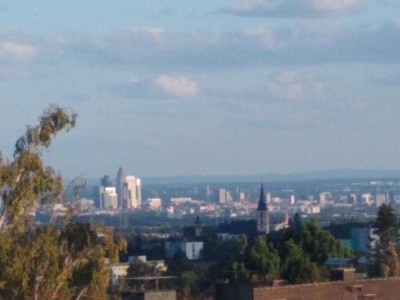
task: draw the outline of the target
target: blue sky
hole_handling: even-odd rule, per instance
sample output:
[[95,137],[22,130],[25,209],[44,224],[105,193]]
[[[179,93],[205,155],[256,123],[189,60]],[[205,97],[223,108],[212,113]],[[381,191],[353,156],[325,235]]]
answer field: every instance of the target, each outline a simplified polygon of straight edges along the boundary
[[10,156],[15,140],[24,132],[26,124],[34,124],[41,112],[52,102],[73,110],[79,114],[77,127],[69,133],[58,136],[49,151],[44,153],[46,161],[69,179],[78,175],[94,178],[107,174],[114,175],[120,165],[129,173],[141,176],[262,174],[271,172],[282,173],[344,168],[400,169],[400,0],[329,0],[141,1],[137,0],[45,1],[0,1],[0,67],[1,111],[0,143],[4,154]]

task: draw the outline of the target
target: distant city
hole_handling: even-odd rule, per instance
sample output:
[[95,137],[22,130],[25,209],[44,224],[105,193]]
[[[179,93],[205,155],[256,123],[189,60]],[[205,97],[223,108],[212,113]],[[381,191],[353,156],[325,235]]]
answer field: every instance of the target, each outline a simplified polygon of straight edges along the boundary
[[[232,220],[246,220],[255,219],[255,214],[259,197],[259,189],[263,179],[248,181],[226,181],[205,183],[204,177],[196,184],[193,179],[182,183],[178,182],[179,178],[175,178],[175,182],[165,180],[160,183],[147,183],[137,175],[126,174],[121,166],[116,172],[115,176],[105,175],[96,181],[91,180],[81,191],[81,211],[75,214],[79,217],[93,216],[94,220],[98,220],[115,223],[112,219],[106,218],[124,214],[127,222],[132,225],[137,224],[150,224],[160,222],[176,222],[184,224],[192,221],[196,216],[200,216],[205,223],[215,224]],[[278,230],[287,224],[287,220],[296,213],[300,213],[303,219],[313,218],[326,225],[336,222],[355,221],[364,222],[375,219],[377,210],[383,203],[390,204],[396,211],[400,211],[400,179],[382,179],[370,178],[353,179],[339,179],[268,181],[264,182],[266,202],[271,220],[271,229]],[[60,204],[55,207],[43,206],[38,209],[41,215],[51,214],[64,215],[65,206]],[[70,186],[67,190],[67,203],[72,194]]]

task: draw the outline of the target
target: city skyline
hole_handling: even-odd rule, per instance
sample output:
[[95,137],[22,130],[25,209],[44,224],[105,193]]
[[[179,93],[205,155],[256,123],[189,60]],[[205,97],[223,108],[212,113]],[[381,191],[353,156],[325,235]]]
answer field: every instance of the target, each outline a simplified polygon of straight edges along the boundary
[[354,0],[317,0],[272,2],[267,0],[207,1],[196,2],[158,1],[156,6],[152,1],[69,1],[65,3],[50,3],[40,0],[33,3],[20,1],[0,1],[0,86],[2,90],[1,133],[2,152],[11,158],[15,141],[49,104],[55,103],[78,113],[77,126],[69,133],[58,136],[49,150],[44,152],[45,161],[68,179],[82,174],[88,178],[99,178],[104,174],[114,174],[116,166],[124,165],[124,169],[144,177],[188,175],[254,175],[270,173],[294,173],[315,170],[344,169],[400,169],[400,130],[397,119],[400,103],[397,98],[400,91],[400,44],[400,2],[395,0],[380,1]]

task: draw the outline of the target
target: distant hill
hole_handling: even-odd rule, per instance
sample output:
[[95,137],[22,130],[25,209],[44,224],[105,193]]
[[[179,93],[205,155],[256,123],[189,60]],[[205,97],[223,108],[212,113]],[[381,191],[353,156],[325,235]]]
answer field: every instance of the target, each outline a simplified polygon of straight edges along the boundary
[[[142,178],[144,184],[182,184],[205,183],[241,182],[271,182],[288,181],[319,180],[336,180],[359,179],[368,179],[372,180],[385,179],[400,179],[400,170],[380,170],[366,169],[362,170],[358,169],[338,169],[334,170],[315,171],[281,174],[271,173],[256,175],[221,175],[217,176],[213,175],[198,175],[159,177],[146,177]],[[87,179],[88,185],[98,185],[100,181],[100,177],[99,179]],[[67,184],[71,181],[65,180],[63,181]]]
[[184,176],[162,177],[155,177],[143,178],[143,182],[146,184],[162,184],[185,183],[200,183],[223,182],[262,182],[292,181],[315,180],[332,180],[336,179],[340,180],[353,179],[369,179],[373,180],[382,179],[400,179],[400,170],[377,170],[367,169],[363,170],[345,169],[339,169],[335,170],[316,171],[282,174],[276,174],[272,173],[259,175],[249,175],[205,176]]

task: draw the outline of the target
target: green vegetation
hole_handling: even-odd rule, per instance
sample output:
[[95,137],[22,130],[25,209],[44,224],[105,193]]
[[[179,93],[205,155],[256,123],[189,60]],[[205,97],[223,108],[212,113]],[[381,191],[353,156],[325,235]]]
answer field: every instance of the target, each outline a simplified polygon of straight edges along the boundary
[[398,252],[396,248],[396,242],[398,226],[398,221],[395,213],[391,205],[383,204],[379,209],[376,222],[376,233],[379,237],[379,241],[377,241],[376,248],[373,257],[369,275],[373,277],[392,277],[400,275],[400,267],[398,257]]
[[100,299],[106,298],[109,279],[109,273],[106,263],[106,257],[111,261],[118,261],[118,252],[126,246],[124,240],[115,236],[112,229],[98,226],[92,227],[87,224],[75,223],[70,218],[77,206],[74,200],[70,206],[70,212],[64,220],[64,226],[58,227],[52,223],[41,226],[34,224],[29,213],[38,205],[59,203],[63,196],[63,189],[60,176],[50,167],[44,166],[41,157],[42,151],[50,146],[52,140],[60,131],[69,130],[75,126],[76,115],[56,106],[52,106],[42,114],[38,126],[27,128],[26,133],[16,142],[13,160],[8,160],[1,155],[0,160],[0,191],[4,204],[0,216],[0,299],[67,299],[89,297]]
[[[290,227],[277,232],[273,232],[267,236],[257,236],[247,239],[246,235],[238,236],[233,239],[223,241],[217,238],[217,227],[204,227],[201,235],[198,239],[204,241],[203,257],[206,261],[193,263],[187,260],[183,253],[177,253],[168,265],[169,274],[179,276],[178,293],[182,300],[197,296],[209,287],[217,280],[225,280],[229,278],[229,282],[248,281],[263,282],[276,279],[283,279],[292,284],[307,283],[319,281],[325,281],[329,279],[329,270],[324,264],[328,257],[352,257],[352,253],[341,245],[328,231],[322,229],[320,225],[313,220],[301,225],[300,218],[295,217]],[[250,238],[252,235],[252,226],[249,226]],[[223,223],[222,227],[225,231],[227,225]],[[242,226],[243,221],[239,221]],[[233,229],[237,225],[233,224]]]

